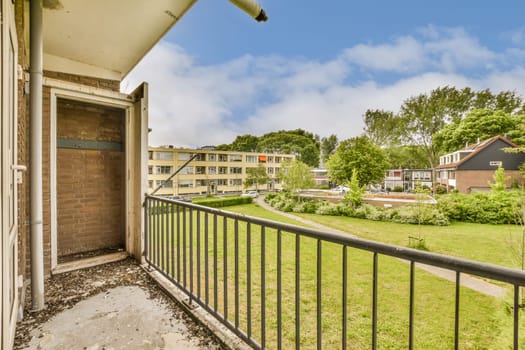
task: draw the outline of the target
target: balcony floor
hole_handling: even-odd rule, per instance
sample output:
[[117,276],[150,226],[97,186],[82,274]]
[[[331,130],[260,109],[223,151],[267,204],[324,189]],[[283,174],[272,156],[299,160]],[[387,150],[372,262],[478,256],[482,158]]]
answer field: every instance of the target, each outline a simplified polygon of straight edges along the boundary
[[156,284],[133,260],[128,259],[123,261],[57,275],[46,280],[46,309],[38,313],[31,313],[27,311],[30,306],[30,299],[27,303],[24,321],[18,322],[14,349],[87,349],[91,350],[114,349],[220,349],[224,348],[205,327],[193,321],[180,306],[165,295]]

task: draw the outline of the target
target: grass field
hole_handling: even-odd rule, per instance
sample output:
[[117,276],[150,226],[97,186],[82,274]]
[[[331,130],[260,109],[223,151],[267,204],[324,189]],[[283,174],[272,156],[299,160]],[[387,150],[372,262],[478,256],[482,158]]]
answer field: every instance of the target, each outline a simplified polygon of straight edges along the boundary
[[[277,308],[281,307],[282,317],[281,330],[283,349],[293,348],[295,336],[295,255],[296,239],[294,234],[265,229],[263,245],[261,229],[251,224],[249,242],[246,225],[239,221],[236,235],[233,220],[227,220],[226,225],[220,217],[215,228],[217,234],[213,240],[214,225],[211,217],[206,221],[201,213],[199,230],[194,226],[192,240],[194,247],[191,254],[201,262],[193,264],[194,283],[192,287],[204,300],[206,294],[204,277],[206,230],[208,226],[208,266],[213,272],[215,251],[217,275],[211,274],[208,278],[208,303],[246,332],[248,328],[248,317],[252,318],[250,332],[258,342],[262,342],[261,321],[263,302],[266,320],[264,337],[267,348],[274,349],[278,338]],[[300,241],[300,340],[302,349],[316,348],[317,262],[322,262],[321,304],[322,316],[322,343],[324,350],[341,348],[343,311],[342,294],[343,249],[336,244],[322,243],[319,261],[317,240],[302,237]],[[449,349],[453,347],[454,325],[454,284],[420,270],[416,272],[415,299],[415,349]],[[378,326],[377,333],[379,349],[407,349],[408,342],[409,265],[397,259],[378,256]],[[460,349],[505,349],[511,342],[511,318],[504,300],[499,300],[462,288],[460,310]],[[349,349],[369,349],[371,340],[373,254],[348,248],[348,269],[347,332],[345,336]],[[407,230],[418,229],[413,226],[368,222],[345,218],[306,216],[311,220],[354,233],[367,238],[406,246]],[[454,230],[466,231],[459,241],[468,245],[473,236],[483,225],[460,230],[462,224],[441,228],[451,231],[422,231],[432,251],[437,251],[438,242],[446,242],[454,236]],[[291,220],[252,205],[232,206],[228,210],[278,221],[297,224]],[[448,254],[452,251],[486,257],[496,261],[505,261],[505,253],[492,258],[492,252],[483,252],[477,255],[472,244],[472,251],[465,252],[452,241],[439,252]],[[282,305],[277,304],[277,281],[278,263],[281,267],[281,281]],[[159,244],[161,248],[171,247],[177,243],[175,239],[163,236]],[[262,273],[262,246],[264,245],[265,297],[261,296]],[[167,249],[167,258],[160,263],[169,269],[175,257]],[[166,227],[171,223],[170,217],[163,217]],[[238,313],[234,312],[236,295],[239,308]],[[279,234],[281,243],[281,256],[278,257]],[[248,248],[252,259],[250,266],[247,259]],[[248,308],[248,291],[252,302]],[[189,276],[189,262],[185,269]],[[251,280],[248,284],[248,266]],[[186,248],[187,259],[191,252]],[[238,289],[234,288],[237,277]],[[235,256],[236,245],[239,253]]]

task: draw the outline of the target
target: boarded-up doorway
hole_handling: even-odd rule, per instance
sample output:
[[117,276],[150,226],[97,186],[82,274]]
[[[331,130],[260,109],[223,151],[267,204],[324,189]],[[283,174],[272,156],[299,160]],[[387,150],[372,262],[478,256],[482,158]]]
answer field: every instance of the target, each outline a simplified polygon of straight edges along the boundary
[[58,97],[56,113],[56,144],[57,232],[57,255],[59,263],[99,252],[105,253],[125,248],[125,121],[126,111],[123,109],[59,98]]

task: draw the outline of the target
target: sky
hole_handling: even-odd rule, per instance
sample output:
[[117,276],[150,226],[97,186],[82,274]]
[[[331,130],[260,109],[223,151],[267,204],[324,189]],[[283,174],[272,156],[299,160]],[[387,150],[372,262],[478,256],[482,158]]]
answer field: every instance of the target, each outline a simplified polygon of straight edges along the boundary
[[363,131],[363,115],[367,109],[384,109],[396,112],[407,98],[444,86],[470,87],[476,90],[490,89],[494,92],[512,90],[525,98],[525,3],[520,0],[454,0],[427,1],[399,0],[333,1],[259,0],[270,20],[258,23],[226,0],[199,0],[131,72],[121,84],[122,90],[129,92],[143,81],[149,82],[149,108],[150,146],[173,145],[180,147],[197,147],[230,143],[239,135],[249,134],[259,136],[272,131],[302,128],[323,138],[335,133],[340,141],[360,135]]

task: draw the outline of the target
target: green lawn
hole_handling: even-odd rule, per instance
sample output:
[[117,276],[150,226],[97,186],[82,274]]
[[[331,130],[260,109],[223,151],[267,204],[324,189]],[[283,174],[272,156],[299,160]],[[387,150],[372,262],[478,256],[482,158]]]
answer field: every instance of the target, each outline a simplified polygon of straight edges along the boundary
[[[249,247],[251,256],[251,332],[256,341],[261,342],[261,311],[262,299],[260,294],[261,278],[261,228],[251,224],[251,240],[248,245],[247,225],[239,221],[236,236],[234,220],[227,220],[225,231],[223,220],[219,218],[216,228],[208,217],[208,266],[213,270],[214,242],[212,232],[216,232],[217,282],[215,286],[213,273],[208,279],[209,304],[235,323],[235,276],[238,278],[239,328],[247,330],[248,307],[247,254]],[[293,348],[295,336],[295,235],[281,232],[282,254],[278,260],[277,251],[278,234],[275,230],[265,229],[265,278],[266,348],[275,349],[277,338],[277,265],[280,260],[282,267],[282,325],[283,349]],[[453,347],[454,323],[454,284],[417,269],[415,303],[415,349],[449,349]],[[407,349],[408,339],[409,265],[397,259],[381,256],[378,260],[378,349]],[[506,348],[510,343],[509,333],[511,317],[507,312],[503,301],[461,288],[461,310],[460,349],[491,349]],[[369,349],[371,337],[372,272],[373,254],[348,248],[348,269],[347,332],[346,337],[349,349]],[[324,242],[321,249],[322,277],[322,342],[324,350],[341,348],[342,328],[342,247]],[[317,240],[300,238],[300,280],[301,348],[310,349],[316,347],[316,304]],[[389,224],[344,218],[313,216],[307,215],[308,219],[313,220],[369,238],[402,245],[406,245],[407,230],[418,230],[415,226]],[[197,258],[197,247],[200,254],[200,270],[193,264],[194,279],[193,290],[199,290],[203,299],[205,294],[204,264],[205,220],[201,213],[199,230],[193,226],[193,257]],[[296,224],[298,223],[250,204],[226,208],[227,210],[278,221]],[[427,237],[431,232],[445,241],[462,225],[437,228],[450,231],[423,231],[432,251],[437,251],[435,241]],[[169,248],[176,244],[176,239],[162,237],[161,247]],[[235,247],[236,237],[238,249],[238,274],[235,273]],[[174,255],[162,262],[169,271]],[[467,246],[471,237],[467,236],[457,242]],[[164,217],[165,224],[169,226],[170,218]],[[450,243],[460,253],[465,251]],[[484,256],[492,256],[491,252],[483,252]],[[473,236],[475,229],[466,230]],[[448,254],[448,246],[441,252]],[[225,304],[225,290],[229,297]],[[185,269],[189,276],[189,263]],[[197,246],[197,230],[200,240]],[[224,258],[227,254],[225,271]],[[475,225],[478,229],[485,225]],[[200,290],[196,285],[200,280]]]

